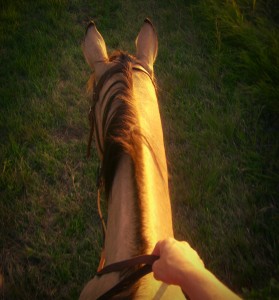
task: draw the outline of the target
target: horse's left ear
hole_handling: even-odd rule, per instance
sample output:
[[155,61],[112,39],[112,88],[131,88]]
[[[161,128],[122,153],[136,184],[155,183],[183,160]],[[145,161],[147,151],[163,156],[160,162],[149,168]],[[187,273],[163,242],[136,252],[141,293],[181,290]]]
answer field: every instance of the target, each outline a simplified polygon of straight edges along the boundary
[[151,75],[153,74],[153,65],[157,56],[158,48],[158,43],[157,34],[153,26],[153,25],[149,19],[145,19],[144,24],[141,29],[136,39],[136,57],[143,66],[148,70]]
[[105,42],[102,36],[97,29],[94,22],[92,20],[87,27],[86,33],[83,45],[82,46],[84,54],[85,57],[92,70],[96,72],[95,73],[97,79],[101,77],[101,76],[106,70],[109,66],[107,51]]

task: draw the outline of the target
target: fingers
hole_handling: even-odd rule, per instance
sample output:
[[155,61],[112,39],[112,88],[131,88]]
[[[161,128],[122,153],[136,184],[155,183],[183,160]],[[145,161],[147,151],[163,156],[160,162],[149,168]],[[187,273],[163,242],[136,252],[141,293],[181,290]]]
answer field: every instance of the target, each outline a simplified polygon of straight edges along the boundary
[[176,242],[177,241],[173,238],[170,237],[163,240],[158,241],[154,248],[153,252],[151,253],[154,255],[161,256],[161,255],[168,247],[172,247]]
[[153,275],[156,280],[159,281],[160,280],[157,274],[159,273],[157,272],[158,266],[158,261],[155,261],[152,266]]

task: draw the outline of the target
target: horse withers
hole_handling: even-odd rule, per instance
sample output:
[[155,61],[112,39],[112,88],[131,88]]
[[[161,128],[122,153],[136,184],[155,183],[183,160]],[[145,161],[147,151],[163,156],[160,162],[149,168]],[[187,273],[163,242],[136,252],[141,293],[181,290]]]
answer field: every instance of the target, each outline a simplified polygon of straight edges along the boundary
[[[92,21],[88,26],[83,46],[84,55],[94,74],[93,87],[93,99],[90,115],[91,124],[97,150],[101,163],[101,174],[108,206],[106,231],[103,258],[104,266],[131,259],[140,255],[151,254],[156,242],[162,239],[173,236],[173,227],[168,185],[168,176],[161,121],[154,78],[153,65],[157,56],[158,46],[157,34],[151,22],[146,19],[136,39],[136,55],[132,56],[121,51],[115,52],[108,57],[105,41]],[[124,280],[133,276],[140,266],[131,266],[126,268],[95,277],[86,284],[80,296],[81,300],[94,299],[186,299],[179,287],[167,285],[154,279],[151,273],[137,280]],[[124,285],[117,289],[112,294],[108,292],[120,283],[124,281]]]

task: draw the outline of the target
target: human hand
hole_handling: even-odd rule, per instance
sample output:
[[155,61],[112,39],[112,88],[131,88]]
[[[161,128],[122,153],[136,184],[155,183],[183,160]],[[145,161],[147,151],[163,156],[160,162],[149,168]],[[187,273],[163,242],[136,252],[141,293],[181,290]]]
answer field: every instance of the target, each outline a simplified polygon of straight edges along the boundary
[[221,282],[208,270],[204,266],[204,264],[195,250],[186,242],[180,242],[172,238],[168,238],[157,243],[152,254],[159,256],[160,258],[154,262],[152,268],[155,279],[162,281],[168,284],[179,285],[187,297],[194,300],[200,299],[209,300],[207,299],[222,300],[240,300],[240,298],[229,289]]
[[155,247],[152,254],[160,256],[158,260],[154,262],[152,268],[155,279],[162,281],[168,284],[179,285],[181,286],[187,275],[194,271],[204,269],[204,264],[195,250],[185,241],[181,242],[176,240],[172,238],[168,238],[158,242]]

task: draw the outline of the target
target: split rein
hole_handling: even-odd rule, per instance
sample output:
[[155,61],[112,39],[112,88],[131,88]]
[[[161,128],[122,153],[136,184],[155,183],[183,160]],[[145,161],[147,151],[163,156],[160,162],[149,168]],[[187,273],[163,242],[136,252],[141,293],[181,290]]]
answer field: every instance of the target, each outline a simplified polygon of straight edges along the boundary
[[100,270],[96,275],[99,276],[110,273],[115,272],[120,272],[128,268],[131,268],[136,266],[141,265],[141,267],[123,279],[119,281],[119,283],[114,286],[106,292],[96,299],[101,300],[109,299],[113,296],[118,294],[130,287],[139,280],[139,279],[148,274],[152,271],[152,266],[155,261],[160,258],[159,256],[153,255],[142,255],[136,257],[115,263],[109,265]]
[[[103,267],[105,262],[104,253],[104,249],[103,249],[99,266],[98,270],[96,275],[99,277],[105,274],[108,274],[114,272],[120,272],[126,269],[135,267],[136,266],[140,267],[135,271],[121,280],[114,286],[106,292],[96,299],[101,300],[109,299],[114,296],[120,293],[130,287],[135,283],[141,278],[151,272],[153,263],[159,258],[159,256],[153,255],[142,255],[129,259],[111,264],[107,266]],[[90,155],[90,150],[93,138],[94,132],[94,128],[98,128],[97,127],[95,115],[95,106],[98,100],[99,93],[94,92],[101,89],[95,81],[94,81],[93,99],[93,103],[91,107],[89,113],[90,131],[87,148],[87,159]],[[100,201],[101,197],[101,190],[103,186],[102,175],[102,164],[100,164],[97,174],[97,199],[98,213],[102,226],[104,239],[106,234],[106,226],[105,221],[102,214]],[[146,70],[139,64],[131,69],[142,72],[146,74],[151,80],[154,86],[155,86],[154,80]],[[98,133],[96,129],[96,134],[98,146],[100,150],[102,149],[100,143],[100,139]]]

